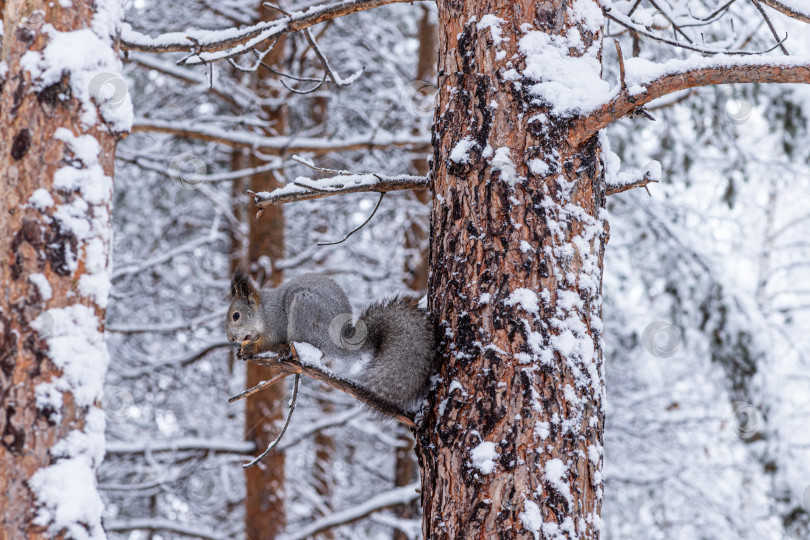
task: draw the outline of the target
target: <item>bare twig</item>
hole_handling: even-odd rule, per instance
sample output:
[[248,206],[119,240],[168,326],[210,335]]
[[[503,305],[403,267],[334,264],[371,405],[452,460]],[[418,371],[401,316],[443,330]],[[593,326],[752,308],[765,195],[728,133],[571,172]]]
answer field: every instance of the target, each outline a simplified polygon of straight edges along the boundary
[[656,3],[655,0],[649,0],[650,4],[663,15],[668,22],[672,25],[675,32],[683,36],[689,43],[693,42],[688,35],[683,32],[678,24],[671,18],[669,14]]
[[292,155],[291,159],[316,171],[338,175],[353,175],[352,171],[331,169],[323,167],[319,167],[307,159],[297,155]]
[[[653,179],[650,173],[646,172],[641,178],[630,182],[619,185],[607,185],[606,195],[612,195],[633,189],[639,187],[645,187],[651,183],[658,183],[660,180]],[[648,189],[647,193],[650,194]]]
[[620,87],[622,91],[626,91],[627,87],[625,77],[626,76],[625,69],[625,63],[619,39],[614,39],[614,41],[618,57],[619,66],[620,74]]
[[774,38],[776,39],[780,48],[785,55],[789,55],[789,54],[783,43],[780,42],[780,39],[778,34],[770,19],[758,0],[750,0],[759,12],[765,21]]
[[779,41],[776,45],[768,49],[760,51],[750,51],[703,48],[687,44],[647,31],[646,29],[635,24],[628,18],[614,10],[604,9],[605,16],[628,29],[641,35],[670,45],[708,55],[722,55],[747,56],[758,55],[769,52],[780,46],[784,40]]
[[250,396],[279,382],[290,375],[289,373],[281,373],[269,380],[263,381],[256,385],[228,399],[228,403],[233,403],[239,400]]
[[317,245],[322,246],[332,245],[336,245],[346,241],[349,237],[357,232],[370,222],[370,221],[376,213],[383,199],[385,192],[380,192],[379,198],[372,212],[364,222],[354,229],[345,235],[342,239],[335,241],[330,241],[318,242]]
[[[290,423],[292,415],[294,411],[297,399],[300,380],[300,375],[296,373],[294,382],[293,393],[290,403],[290,409],[283,427],[279,434],[268,446],[264,452],[263,452],[253,460],[243,466],[243,468],[248,468],[254,466],[266,456],[278,445],[286,431]],[[297,358],[294,348],[292,347],[293,355]]]
[[687,4],[687,9],[692,17],[697,20],[703,22],[711,22],[717,16],[728,10],[732,4],[734,4],[736,0],[729,0],[726,4],[722,5],[709,15],[705,17],[699,17],[692,14],[691,9]]
[[304,32],[305,37],[321,63],[325,71],[334,84],[339,87],[348,86],[354,80],[362,74],[364,68],[362,68],[357,72],[345,80],[335,74],[328,61],[324,53],[323,53],[312,35],[311,31],[308,27]]

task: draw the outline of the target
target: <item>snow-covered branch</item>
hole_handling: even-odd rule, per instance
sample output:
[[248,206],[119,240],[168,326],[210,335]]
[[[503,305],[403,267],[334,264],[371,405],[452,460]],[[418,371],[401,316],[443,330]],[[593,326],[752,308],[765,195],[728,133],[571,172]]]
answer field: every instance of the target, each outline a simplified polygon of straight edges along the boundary
[[416,189],[430,189],[430,183],[428,178],[423,176],[403,175],[390,176],[371,173],[363,174],[339,175],[317,181],[306,177],[299,177],[292,183],[271,192],[260,192],[255,194],[255,203],[260,209],[276,204],[320,198],[333,195],[361,192],[374,192],[378,193]]
[[614,121],[637,110],[654,99],[689,88],[712,85],[739,83],[810,83],[810,58],[765,56],[731,57],[722,55],[706,58],[697,55],[687,59],[676,59],[659,64],[638,58],[626,59],[626,89],[617,91],[617,95],[590,113],[577,120],[580,128],[571,131],[582,142]]
[[795,1],[773,0],[758,0],[762,3],[781,13],[790,17],[806,23],[810,23],[810,6],[805,1],[804,5],[800,8]]
[[134,30],[128,25],[124,25],[121,40],[122,49],[134,51],[165,53],[166,52],[188,52],[192,54],[182,60],[182,64],[193,65],[213,62],[238,55],[268,42],[273,42],[286,33],[303,30],[317,24],[350,14],[384,5],[406,1],[408,0],[347,0],[337,3],[313,7],[303,12],[299,11],[273,21],[263,22],[240,29],[204,30],[191,30],[183,32],[172,32],[152,37]]
[[146,119],[140,119],[135,122],[132,132],[146,132],[165,133],[186,138],[214,142],[234,147],[249,147],[270,154],[293,153],[302,153],[321,154],[334,151],[347,151],[396,147],[410,147],[414,149],[427,148],[430,144],[429,137],[411,135],[406,133],[396,134],[381,132],[356,136],[348,138],[331,140],[323,138],[315,138],[288,136],[264,136],[248,132],[241,132],[193,123],[183,123]]
[[143,442],[137,441],[128,442],[118,441],[107,441],[106,446],[106,454],[138,454],[159,452],[194,451],[201,451],[221,453],[249,454],[255,451],[255,443],[248,441],[213,440],[209,438],[195,438],[191,437],[165,441],[147,441]]
[[659,162],[653,161],[642,170],[631,170],[619,172],[615,178],[610,178],[607,184],[606,195],[611,195],[623,192],[638,187],[645,187],[651,183],[656,183],[660,181],[662,170]]
[[[415,427],[412,414],[370,392],[353,381],[339,376],[310,363],[302,362],[296,353],[289,351],[279,355],[267,355],[261,352],[259,356],[248,357],[244,359],[263,366],[275,368],[285,374],[302,374],[319,381],[335,389],[351,396],[375,410],[411,427]],[[282,379],[278,376],[273,382],[277,382]]]
[[283,540],[302,540],[313,537],[321,532],[334,527],[351,523],[380,510],[411,502],[420,496],[417,490],[421,487],[419,481],[409,485],[393,489],[378,495],[359,505],[330,514],[306,527],[300,529],[294,533],[283,536]]
[[122,532],[139,530],[160,531],[164,531],[191,537],[200,538],[208,540],[219,540],[230,537],[224,533],[220,534],[213,530],[179,522],[174,520],[155,518],[139,518],[133,519],[105,521],[104,528],[109,532]]

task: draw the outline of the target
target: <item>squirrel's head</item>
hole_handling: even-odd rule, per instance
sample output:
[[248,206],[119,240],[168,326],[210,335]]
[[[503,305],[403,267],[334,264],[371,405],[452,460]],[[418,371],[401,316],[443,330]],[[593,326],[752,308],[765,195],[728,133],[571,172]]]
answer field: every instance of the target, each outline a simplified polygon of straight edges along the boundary
[[226,326],[227,337],[230,342],[247,340],[252,341],[258,339],[263,332],[263,325],[261,316],[259,312],[259,289],[250,277],[243,269],[239,268],[235,272],[231,284],[231,293],[232,301],[227,315]]

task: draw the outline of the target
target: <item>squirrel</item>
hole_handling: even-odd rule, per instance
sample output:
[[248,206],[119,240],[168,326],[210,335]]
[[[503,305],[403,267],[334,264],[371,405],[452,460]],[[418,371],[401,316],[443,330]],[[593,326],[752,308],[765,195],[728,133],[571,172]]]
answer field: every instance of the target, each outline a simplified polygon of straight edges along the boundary
[[275,289],[259,288],[243,269],[237,269],[231,283],[232,302],[228,311],[226,327],[228,341],[243,341],[240,356],[248,357],[264,351],[280,351],[282,346],[297,342],[309,343],[321,350],[325,361],[364,361],[356,383],[371,394],[408,411],[415,411],[427,391],[436,349],[433,326],[427,312],[419,308],[415,301],[401,297],[373,303],[364,310],[357,321],[353,323],[351,305],[345,292],[333,279],[321,274],[303,274],[288,281]]

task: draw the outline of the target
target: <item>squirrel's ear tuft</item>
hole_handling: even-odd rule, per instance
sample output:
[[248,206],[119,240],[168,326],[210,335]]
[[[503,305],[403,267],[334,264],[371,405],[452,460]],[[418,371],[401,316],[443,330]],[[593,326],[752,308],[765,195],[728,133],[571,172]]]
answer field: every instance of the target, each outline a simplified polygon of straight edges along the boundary
[[234,299],[241,299],[250,302],[258,302],[258,292],[257,288],[250,277],[245,270],[238,267],[234,274],[231,284],[231,294]]

